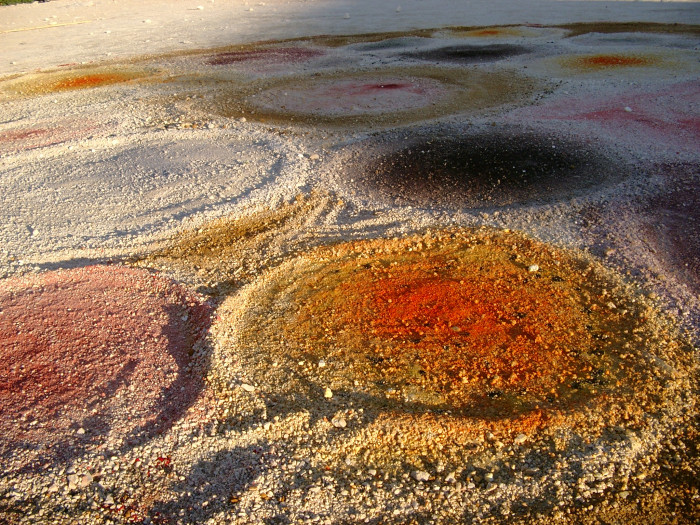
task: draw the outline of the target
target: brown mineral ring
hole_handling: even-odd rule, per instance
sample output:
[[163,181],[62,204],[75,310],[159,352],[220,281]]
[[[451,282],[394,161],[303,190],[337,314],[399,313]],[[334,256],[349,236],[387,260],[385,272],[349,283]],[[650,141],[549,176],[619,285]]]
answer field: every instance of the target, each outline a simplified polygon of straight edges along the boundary
[[[517,234],[487,230],[453,230],[390,240],[361,241],[318,249],[268,275],[253,292],[256,301],[240,325],[239,345],[264,353],[302,385],[315,385],[318,392],[328,385],[337,400],[372,413],[373,421],[350,438],[334,444],[338,453],[360,443],[378,455],[460,455],[465,446],[487,433],[521,440],[558,424],[583,425],[591,432],[604,425],[640,420],[645,400],[651,395],[665,398],[663,383],[672,373],[654,364],[656,357],[679,367],[676,352],[682,345],[667,334],[663,322],[652,320],[649,308],[623,284],[597,264]],[[257,379],[262,383],[273,380],[268,367]],[[324,366],[309,368],[308,363],[320,363]]]

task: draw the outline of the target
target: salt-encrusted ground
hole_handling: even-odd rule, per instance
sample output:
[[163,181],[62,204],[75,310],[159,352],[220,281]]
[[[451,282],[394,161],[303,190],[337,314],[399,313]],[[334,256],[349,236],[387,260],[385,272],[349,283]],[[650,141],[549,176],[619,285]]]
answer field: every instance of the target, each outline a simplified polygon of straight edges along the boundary
[[0,329],[2,414],[0,512],[8,522],[294,523],[613,522],[693,523],[698,520],[697,369],[700,126],[697,3],[517,2],[299,2],[116,3],[56,1],[0,9],[3,56],[0,84]]

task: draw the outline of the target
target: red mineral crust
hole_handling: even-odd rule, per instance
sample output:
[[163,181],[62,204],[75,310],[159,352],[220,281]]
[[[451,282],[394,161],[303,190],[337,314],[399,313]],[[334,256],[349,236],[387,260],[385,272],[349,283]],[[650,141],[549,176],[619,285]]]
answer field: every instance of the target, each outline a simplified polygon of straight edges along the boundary
[[94,442],[107,435],[118,438],[160,431],[192,403],[202,385],[183,370],[189,363],[193,345],[207,327],[209,308],[180,286],[144,271],[121,267],[93,266],[84,268],[9,279],[0,283],[0,402],[2,417],[0,421],[0,450],[5,452],[28,442],[59,449],[59,453],[75,449],[75,443],[67,441],[76,436]]

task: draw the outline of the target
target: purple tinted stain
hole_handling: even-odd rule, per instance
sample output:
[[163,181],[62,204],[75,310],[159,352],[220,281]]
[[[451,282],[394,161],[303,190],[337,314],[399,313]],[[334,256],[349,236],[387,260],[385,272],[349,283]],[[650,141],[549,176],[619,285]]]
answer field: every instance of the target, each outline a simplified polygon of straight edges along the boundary
[[265,49],[228,52],[220,53],[210,57],[205,61],[210,65],[226,65],[244,62],[265,60],[274,63],[297,62],[307,60],[325,54],[320,50],[304,48],[271,48]]
[[382,93],[403,91],[402,92],[421,95],[425,93],[425,89],[419,86],[409,82],[392,82],[382,83],[374,82],[372,83],[348,83],[335,86],[332,90],[347,96],[360,96],[377,95]]
[[411,84],[387,83],[389,84],[378,84],[368,85],[364,88],[369,91],[374,90],[385,90],[404,89],[411,86]]

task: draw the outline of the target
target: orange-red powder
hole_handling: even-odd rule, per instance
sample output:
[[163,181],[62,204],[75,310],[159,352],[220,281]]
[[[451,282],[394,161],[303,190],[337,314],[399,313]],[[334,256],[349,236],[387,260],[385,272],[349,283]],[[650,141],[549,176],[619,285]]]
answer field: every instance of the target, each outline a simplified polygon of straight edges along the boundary
[[70,77],[62,80],[54,84],[51,89],[57,91],[65,90],[82,89],[107,85],[124,82],[130,79],[131,77],[127,75],[112,73],[98,73],[74,77]]
[[642,57],[625,55],[607,55],[601,54],[599,55],[595,55],[583,57],[577,59],[577,64],[579,67],[592,68],[600,68],[646,66],[650,65],[653,61],[650,59]]
[[465,247],[461,242],[439,248],[330,262],[307,277],[293,299],[297,306],[294,315],[286,314],[283,329],[287,341],[298,341],[291,348],[301,348],[294,358],[328,359],[344,363],[347,372],[373,384],[382,384],[393,395],[451,409],[465,415],[488,414],[497,418],[536,410],[541,406],[565,406],[589,399],[604,385],[613,383],[618,371],[602,345],[600,334],[607,330],[598,301],[581,287],[587,286],[571,265],[556,267],[550,255],[538,250],[535,256],[553,270],[531,272],[518,254],[503,245]]

